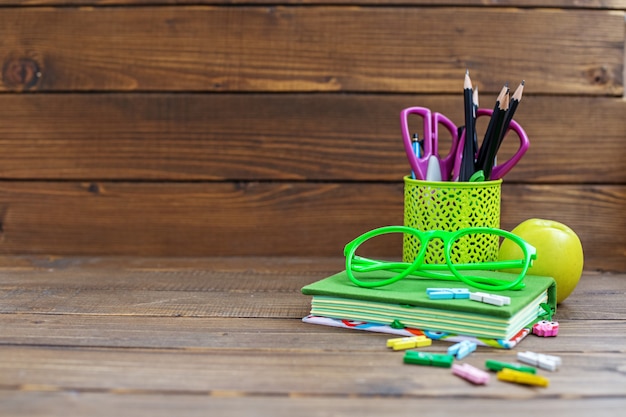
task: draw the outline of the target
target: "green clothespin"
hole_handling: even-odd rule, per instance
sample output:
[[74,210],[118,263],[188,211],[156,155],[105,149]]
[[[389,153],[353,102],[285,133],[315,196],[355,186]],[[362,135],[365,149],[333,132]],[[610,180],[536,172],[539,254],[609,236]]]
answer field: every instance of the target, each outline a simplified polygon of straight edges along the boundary
[[494,360],[487,360],[485,363],[486,368],[495,371],[499,371],[505,368],[516,370],[522,372],[533,374],[536,374],[536,369],[533,367],[521,365],[522,364],[502,362]]
[[454,356],[445,354],[439,354],[415,351],[406,351],[404,358],[404,363],[421,365],[428,366],[433,366],[446,368],[450,368],[454,360]]

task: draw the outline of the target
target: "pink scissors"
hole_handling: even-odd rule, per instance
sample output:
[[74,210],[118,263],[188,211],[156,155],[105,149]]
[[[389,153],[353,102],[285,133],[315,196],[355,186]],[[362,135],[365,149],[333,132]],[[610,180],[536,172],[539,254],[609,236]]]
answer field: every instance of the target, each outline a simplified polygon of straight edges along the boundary
[[[524,130],[515,120],[511,120],[507,132],[514,131],[518,137],[520,142],[519,147],[512,157],[503,163],[493,167],[489,178],[485,178],[485,180],[493,180],[500,179],[510,171],[519,161],[527,151],[529,147],[529,138]],[[463,145],[465,142],[465,131],[463,132],[460,139],[453,166],[452,180],[456,180],[459,176],[460,169],[463,150]],[[478,109],[477,112],[476,117],[486,116],[490,118],[493,112],[493,109]]]
[[[458,144],[458,131],[456,126],[452,121],[442,114],[437,112],[432,113],[430,109],[423,107],[411,107],[402,110],[400,115],[401,129],[404,143],[404,147],[411,167],[418,179],[425,180],[438,177],[445,181],[450,180],[456,159]],[[408,116],[412,114],[421,116],[423,120],[423,126],[424,132],[420,139],[423,139],[424,150],[418,159],[412,147],[411,136],[408,125]],[[450,132],[452,141],[450,150],[445,157],[441,157],[439,151],[439,125],[443,125]],[[433,170],[432,157],[436,158],[440,171],[434,175],[428,169]]]

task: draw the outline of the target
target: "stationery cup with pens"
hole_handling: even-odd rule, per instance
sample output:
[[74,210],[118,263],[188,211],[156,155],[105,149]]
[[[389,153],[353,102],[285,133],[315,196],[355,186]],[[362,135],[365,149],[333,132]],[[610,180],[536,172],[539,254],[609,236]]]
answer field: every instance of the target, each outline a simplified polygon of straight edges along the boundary
[[[414,178],[405,176],[404,211],[404,225],[421,230],[438,230],[455,231],[469,227],[483,227],[500,228],[501,189],[502,179],[520,160],[529,147],[529,139],[520,125],[511,119],[506,128],[515,133],[519,141],[519,148],[509,159],[499,164],[495,164],[495,151],[489,150],[493,164],[482,166],[476,171],[478,159],[463,164],[463,145],[467,136],[466,132],[443,115],[422,107],[411,107],[401,111],[401,125],[405,148]],[[466,236],[462,246],[456,250],[458,261],[467,262],[488,262],[496,259],[498,252],[498,241],[484,236]],[[422,117],[424,129],[419,153],[414,151],[414,141],[409,133],[408,121],[409,115]],[[403,243],[403,261],[412,262],[419,251],[419,243],[413,236],[405,235]],[[426,252],[425,263],[441,263],[445,261],[442,242],[433,242]],[[439,149],[439,126],[451,139],[450,150],[444,155]],[[493,111],[486,109],[476,109],[477,117],[493,117]],[[492,146],[493,142],[485,139],[482,146]],[[481,152],[477,151],[474,155],[477,159]],[[470,181],[459,181],[467,177]]]
[[[521,99],[524,86],[523,80],[510,99],[508,85],[502,87],[493,110],[478,108],[478,91],[473,87],[467,70],[464,82],[464,104],[465,126],[458,127],[444,115],[424,107],[410,107],[401,111],[400,118],[402,136],[412,175],[405,177],[404,212],[404,225],[419,230],[432,230],[457,231],[464,228],[477,227],[500,228],[501,179],[516,165],[529,148],[529,139],[520,125],[512,118]],[[490,262],[497,259],[500,241],[493,236],[469,235],[456,247],[454,256],[457,262]],[[498,164],[496,158],[500,146],[509,132],[514,132],[519,140],[519,146],[516,152],[507,160]],[[409,234],[405,234],[403,244],[403,262],[413,262],[420,249],[420,240]],[[446,262],[442,242],[431,242],[423,262],[433,264]],[[409,127],[409,116],[421,118],[423,127],[420,144],[416,153],[415,138],[420,134],[411,134]],[[489,124],[479,147],[475,123],[479,117],[489,117]],[[445,152],[443,143],[445,138],[450,138],[450,148]]]

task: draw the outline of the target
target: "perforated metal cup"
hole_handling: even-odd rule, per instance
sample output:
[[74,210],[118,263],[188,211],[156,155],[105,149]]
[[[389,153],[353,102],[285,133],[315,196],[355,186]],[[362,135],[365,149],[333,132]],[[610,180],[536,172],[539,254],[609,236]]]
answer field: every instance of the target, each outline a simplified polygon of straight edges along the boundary
[[[501,187],[502,180],[478,182],[431,182],[413,179],[406,175],[404,193],[404,225],[422,230],[439,230],[454,231],[469,227],[500,227]],[[468,235],[456,243],[451,253],[451,260],[456,263],[470,263],[495,261],[498,257],[499,241],[495,236]],[[428,246],[424,263],[446,263],[442,241],[431,241]],[[413,262],[420,248],[420,242],[413,236],[405,234],[403,242],[403,262]]]

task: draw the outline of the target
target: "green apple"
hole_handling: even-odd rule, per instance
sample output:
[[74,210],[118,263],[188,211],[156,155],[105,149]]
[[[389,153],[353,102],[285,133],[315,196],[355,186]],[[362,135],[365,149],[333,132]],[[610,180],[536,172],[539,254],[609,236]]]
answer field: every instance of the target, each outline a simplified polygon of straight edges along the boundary
[[[554,278],[557,285],[557,303],[561,303],[570,295],[577,285],[582,274],[584,259],[582,245],[579,238],[573,230],[564,224],[551,220],[533,218],[523,221],[510,232],[520,237],[536,248],[537,252],[537,257],[527,274],[546,276]],[[518,259],[522,256],[518,246],[509,240],[505,240],[502,244],[499,251],[499,260]]]

